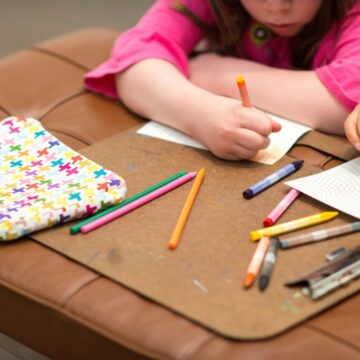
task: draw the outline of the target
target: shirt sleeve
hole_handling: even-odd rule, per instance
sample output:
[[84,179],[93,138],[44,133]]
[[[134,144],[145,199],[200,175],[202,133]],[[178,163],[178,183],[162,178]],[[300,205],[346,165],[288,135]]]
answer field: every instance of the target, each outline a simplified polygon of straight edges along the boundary
[[[115,75],[123,71],[132,65],[142,60],[150,58],[156,58],[166,60],[173,64],[186,76],[188,76],[188,55],[204,36],[200,28],[185,16],[170,8],[171,3],[175,0],[157,0],[154,4],[140,20],[138,24],[124,33],[120,35],[114,44],[110,58],[93,70],[85,75],[84,81],[87,88],[93,91],[112,97],[118,97],[116,90],[115,79]],[[206,1],[200,0],[184,0],[181,2],[202,19],[206,21],[211,21],[212,17],[211,11]]]
[[314,66],[316,74],[333,96],[349,111],[353,110],[360,101],[360,5],[354,5],[338,30],[333,32],[320,46],[318,52],[321,56],[316,56],[314,62],[322,62],[318,67]]

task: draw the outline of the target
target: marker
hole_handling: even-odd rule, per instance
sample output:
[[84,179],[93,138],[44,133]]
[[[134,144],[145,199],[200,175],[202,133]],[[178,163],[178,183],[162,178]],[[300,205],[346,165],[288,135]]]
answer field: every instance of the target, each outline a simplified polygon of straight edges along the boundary
[[246,107],[251,108],[251,104],[248,93],[244,77],[240,76],[239,75],[236,79],[236,80],[240,95],[243,106]]
[[250,232],[250,240],[255,241],[265,235],[270,236],[274,236],[278,235],[310,226],[327,221],[337,216],[339,212],[323,212],[318,214],[317,214],[306,217],[301,218],[291,221],[270,227],[257,230]]
[[272,226],[285,211],[294,201],[299,195],[300,193],[301,192],[295,189],[291,189],[288,193],[276,206],[267,216],[263,222],[264,227],[267,227]]
[[276,261],[276,255],[278,247],[278,238],[275,237],[271,238],[271,242],[267,252],[265,256],[259,279],[259,290],[264,291],[267,287],[269,283],[271,275],[274,265]]
[[357,221],[347,224],[333,227],[300,235],[288,237],[289,238],[279,239],[280,248],[285,249],[305,244],[319,241],[353,232],[356,232],[360,230],[360,221]]
[[266,253],[270,243],[270,237],[266,236],[263,236],[259,242],[257,246],[253,256],[248,267],[245,278],[243,284],[244,288],[247,289],[253,284],[260,269]]
[[249,199],[272,185],[287,176],[298,170],[303,164],[305,160],[297,160],[285,166],[269,176],[260,181],[254,185],[250,187],[243,192],[243,196],[245,199]]
[[177,179],[142,197],[128,204],[123,207],[113,211],[87,224],[82,226],[80,230],[83,233],[87,233],[96,229],[121,216],[122,216],[159,197],[187,182],[194,178],[196,176],[196,172],[191,172]]

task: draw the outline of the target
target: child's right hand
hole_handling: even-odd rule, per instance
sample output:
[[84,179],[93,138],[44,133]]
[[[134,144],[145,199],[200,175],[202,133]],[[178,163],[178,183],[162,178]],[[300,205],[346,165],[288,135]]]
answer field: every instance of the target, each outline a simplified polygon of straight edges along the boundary
[[344,126],[344,130],[347,137],[349,141],[356,149],[360,151],[360,103],[347,118],[345,121]]
[[193,134],[217,156],[224,159],[231,160],[249,159],[254,157],[258,151],[267,147],[269,143],[269,136],[272,132],[276,132],[281,129],[281,125],[272,119],[265,113],[256,109],[243,107],[238,100],[226,97],[214,95],[217,99],[210,100],[203,106],[201,116],[193,125]]

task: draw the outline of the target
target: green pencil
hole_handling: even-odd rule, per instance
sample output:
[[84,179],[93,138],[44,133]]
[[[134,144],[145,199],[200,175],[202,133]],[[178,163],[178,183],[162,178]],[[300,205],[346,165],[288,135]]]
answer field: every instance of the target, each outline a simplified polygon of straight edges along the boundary
[[89,223],[96,219],[97,219],[113,211],[126,205],[163,186],[187,174],[187,172],[180,172],[150,187],[132,196],[120,203],[105,210],[98,213],[75,225],[70,228],[70,233],[73,234],[80,232],[80,228],[84,225]]

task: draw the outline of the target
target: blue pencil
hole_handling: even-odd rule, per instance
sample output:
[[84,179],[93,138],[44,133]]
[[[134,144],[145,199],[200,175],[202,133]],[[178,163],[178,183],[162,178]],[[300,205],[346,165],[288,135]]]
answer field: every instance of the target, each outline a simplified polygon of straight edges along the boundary
[[297,160],[293,162],[280,169],[274,173],[250,187],[243,192],[243,196],[245,199],[249,199],[272,185],[287,176],[298,170],[303,164],[304,160]]

